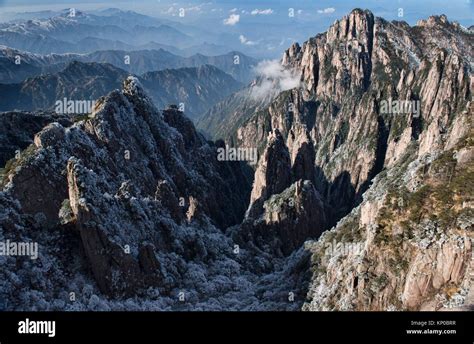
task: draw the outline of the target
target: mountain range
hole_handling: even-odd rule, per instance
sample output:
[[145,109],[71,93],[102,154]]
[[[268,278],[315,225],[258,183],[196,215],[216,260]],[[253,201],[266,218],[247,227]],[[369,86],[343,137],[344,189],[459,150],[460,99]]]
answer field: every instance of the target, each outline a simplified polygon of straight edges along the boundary
[[[103,11],[98,15],[70,9],[63,12],[57,13],[50,17],[41,19],[23,19],[0,24],[0,44],[6,45],[10,47],[35,53],[63,53],[70,52],[85,53],[94,51],[99,46],[100,50],[115,49],[122,49],[126,47],[131,50],[135,50],[139,47],[149,44],[158,44],[180,48],[193,49],[206,41],[198,39],[180,31],[177,27],[182,28],[182,25],[157,19],[129,11]],[[100,45],[91,44],[95,40],[100,40]],[[210,48],[210,44],[206,44],[206,49]]]
[[43,55],[30,53],[0,45],[0,83],[18,83],[27,78],[60,71],[69,63],[73,61],[87,62],[108,63],[134,74],[143,74],[147,72],[187,67],[197,67],[207,64],[215,66],[241,82],[246,83],[253,78],[255,73],[254,68],[258,61],[239,52],[230,52],[226,54],[217,56],[206,56],[198,54],[187,57],[175,55],[163,49],[157,50],[126,51],[118,50],[104,50],[86,54],[51,54]]
[[[24,128],[22,123],[35,113],[3,112],[0,133],[5,163],[0,178],[0,239],[39,243],[39,258],[0,256],[0,310],[260,310],[349,311],[473,310],[474,304],[473,226],[474,146],[472,87],[473,33],[445,16],[432,16],[412,26],[402,21],[388,21],[367,10],[355,9],[322,32],[287,49],[278,63],[265,63],[263,76],[241,89],[225,89],[230,95],[202,113],[197,122],[215,142],[204,137],[179,107],[157,108],[165,94],[187,96],[190,102],[217,100],[214,91],[228,83],[230,76],[212,66],[148,72],[138,77],[108,64],[71,62],[65,72],[36,76],[10,91],[9,99],[25,88],[36,103],[62,94],[99,97],[92,111],[75,119],[39,112],[37,121]],[[248,154],[257,156],[256,165],[249,164]],[[120,88],[106,91],[124,78]]]
[[[26,110],[31,111],[40,109],[54,111],[56,102],[65,98],[72,100],[89,100],[94,101],[112,91],[121,87],[122,82],[130,74],[125,71],[106,63],[86,63],[76,61],[69,63],[61,72],[42,75],[27,79],[21,83],[15,84],[0,84],[0,92],[3,96],[0,100],[0,111],[15,110]],[[188,115],[193,118],[205,112],[210,106],[239,89],[242,85],[231,77],[214,66],[204,65],[199,67],[163,70],[145,73],[139,79],[157,107],[164,109],[171,104],[183,104]]]

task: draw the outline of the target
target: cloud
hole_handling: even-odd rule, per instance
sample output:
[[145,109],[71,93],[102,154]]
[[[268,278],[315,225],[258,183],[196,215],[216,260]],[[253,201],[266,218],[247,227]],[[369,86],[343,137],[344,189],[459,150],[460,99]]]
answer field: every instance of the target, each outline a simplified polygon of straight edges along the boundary
[[201,12],[202,8],[203,5],[197,5],[199,6],[194,6],[185,8],[185,11],[194,11]]
[[279,46],[288,45],[288,43],[289,41],[291,45],[293,43],[297,40],[296,39],[289,37],[288,38],[284,38],[280,40]]
[[328,8],[327,8],[320,10],[316,11],[320,14],[331,14],[335,12],[335,8],[331,7],[330,7]]
[[244,35],[240,35],[239,38],[240,42],[245,45],[256,45],[257,43],[257,42],[249,40]]
[[261,62],[255,67],[255,71],[258,77],[256,82],[252,87],[251,96],[256,99],[263,99],[269,97],[274,97],[283,91],[295,88],[300,86],[300,76],[296,73],[282,66],[279,60],[266,60]]
[[175,12],[175,8],[172,6],[170,7],[166,10],[162,11],[162,13],[167,14],[173,14]]
[[269,15],[273,13],[273,10],[270,8],[266,9],[259,10],[261,9],[255,9],[251,11],[251,15]]
[[238,11],[238,9],[236,8],[234,8],[229,11],[230,13],[234,13]]
[[224,19],[223,23],[226,25],[228,25],[232,26],[236,24],[240,21],[240,15],[236,14],[230,14],[230,16],[228,18]]
[[209,2],[207,3],[203,3],[199,5],[192,6],[186,7],[179,7],[179,3],[174,3],[166,10],[164,10],[160,11],[164,14],[175,16],[177,15],[179,11],[184,10],[185,13],[192,12],[198,13],[202,13],[204,9],[202,8],[205,6],[211,5],[213,3]]

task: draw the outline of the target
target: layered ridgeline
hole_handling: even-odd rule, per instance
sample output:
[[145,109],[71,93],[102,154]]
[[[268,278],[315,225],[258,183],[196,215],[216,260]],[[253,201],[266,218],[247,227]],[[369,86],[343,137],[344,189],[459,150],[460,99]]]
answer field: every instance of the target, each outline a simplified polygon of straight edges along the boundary
[[65,68],[72,61],[104,63],[108,63],[128,72],[139,75],[144,73],[169,69],[199,67],[206,64],[214,66],[227,73],[240,82],[247,83],[254,77],[254,66],[258,64],[256,60],[240,52],[234,51],[215,56],[207,56],[200,54],[185,57],[175,54],[163,49],[149,48],[151,50],[124,50],[119,47],[114,50],[106,50],[97,48],[98,51],[85,54],[69,53],[58,54],[54,53],[44,54],[37,54],[5,46],[0,45],[0,83],[6,84],[22,82],[27,78],[35,77],[41,75],[58,72]]
[[[242,162],[218,161],[218,147],[205,141],[196,131],[191,121],[175,108],[159,112],[135,77],[128,77],[123,87],[100,99],[89,116],[73,124],[52,122],[34,136],[34,143],[8,164],[0,194],[0,240],[10,254],[1,254],[0,309],[61,310],[120,310],[147,309],[151,310],[298,309],[303,301],[309,266],[304,265],[308,255],[301,250],[288,259],[275,258],[249,243],[237,244],[223,229],[240,223],[247,206],[251,185],[246,176]],[[10,247],[24,242],[22,253],[29,256],[18,257]]]
[[0,44],[35,53],[45,54],[54,53],[86,53],[98,50],[128,50],[163,49],[179,55],[187,56],[199,53],[217,55],[230,51],[229,47],[211,43],[219,41],[219,35],[180,22],[152,17],[130,11],[122,11],[118,9],[108,9],[90,12],[85,12],[72,8],[56,11],[31,12],[11,14],[6,23],[0,23]]
[[[104,63],[86,63],[73,61],[62,70],[56,73],[42,75],[30,78],[20,83],[12,84],[0,84],[0,92],[3,96],[0,100],[0,111],[8,111],[17,110],[34,111],[40,109],[66,113],[68,101],[86,100],[92,102],[113,90],[121,88],[121,83],[129,74],[125,71],[110,64]],[[187,115],[194,118],[206,111],[214,104],[241,88],[241,84],[219,69],[210,65],[204,65],[191,68],[169,69],[144,73],[139,79],[157,107],[164,108],[171,104],[181,105],[182,109],[186,111]],[[74,113],[76,109],[68,112]]]
[[[38,259],[1,256],[0,301],[5,309],[210,309],[398,310],[460,308],[472,306],[472,262],[474,158],[471,93],[472,33],[442,17],[431,17],[413,28],[402,22],[387,22],[357,8],[326,31],[301,45],[295,44],[283,54],[283,71],[271,72],[273,80],[259,80],[250,86],[258,95],[247,89],[230,98],[235,106],[242,106],[235,100],[253,96],[244,106],[249,112],[233,111],[225,139],[240,148],[235,155],[219,153],[232,149],[223,142],[207,143],[181,111],[172,108],[159,113],[136,78],[128,78],[122,88],[99,100],[91,114],[75,123],[52,123],[34,136],[34,143],[7,164],[0,200],[1,241],[39,242]],[[251,156],[259,152],[252,186],[247,177],[249,167],[234,160]],[[298,87],[275,93],[281,75],[291,85],[296,74]]]
[[[284,54],[282,64],[300,75],[301,87],[280,93],[266,109],[251,114],[241,113],[243,124],[235,131],[227,133],[227,141],[241,147],[258,148],[261,156],[255,177],[250,206],[243,226],[251,237],[264,238],[269,232],[278,233],[284,228],[292,232],[291,237],[281,241],[280,246],[288,252],[307,235],[316,236],[339,221],[337,226],[316,241],[307,243],[306,248],[312,252],[313,274],[305,310],[325,310],[437,309],[474,301],[467,294],[472,283],[472,243],[474,218],[472,199],[474,180],[471,87],[472,78],[473,34],[442,16],[430,18],[411,27],[404,22],[388,22],[358,8],[332,26],[327,32],[310,39],[302,45],[294,44]],[[313,199],[306,207],[303,199]]]

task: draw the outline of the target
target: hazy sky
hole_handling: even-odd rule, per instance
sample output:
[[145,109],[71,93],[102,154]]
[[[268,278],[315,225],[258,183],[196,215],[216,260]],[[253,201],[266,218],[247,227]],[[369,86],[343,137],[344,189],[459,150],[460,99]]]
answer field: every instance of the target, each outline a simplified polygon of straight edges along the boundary
[[[357,7],[371,10],[375,15],[391,20],[404,20],[413,25],[420,19],[424,19],[433,14],[446,14],[449,20],[455,20],[467,27],[474,25],[474,0],[363,0],[359,1],[341,0],[265,0],[251,1],[221,0],[198,1],[160,0],[108,0],[95,1],[89,0],[76,1],[70,0],[0,0],[0,20],[5,21],[11,18],[10,12],[55,11],[71,7],[81,10],[88,11],[113,7],[125,10],[132,10],[140,13],[193,25],[207,31],[211,30],[222,35],[222,40],[216,43],[229,45],[237,49],[258,55],[277,56],[294,41],[303,42],[318,33],[325,31],[333,22]],[[177,13],[182,8],[186,12],[182,18]],[[398,17],[400,8],[403,8],[403,17]],[[290,10],[295,15],[289,16]]]
[[[55,10],[67,7],[75,7],[83,9],[92,9],[112,7],[119,7],[157,16],[170,16],[171,12],[167,13],[171,7],[189,9],[188,16],[183,17],[183,21],[191,21],[200,18],[223,18],[231,8],[250,11],[257,9],[272,9],[273,13],[254,15],[252,17],[287,17],[288,7],[303,11],[301,20],[306,20],[318,18],[326,23],[328,18],[338,18],[355,7],[368,8],[377,15],[390,19],[396,19],[398,8],[404,8],[405,20],[412,23],[420,18],[424,18],[432,14],[445,14],[452,20],[456,20],[465,25],[471,24],[474,16],[474,0],[364,0],[360,1],[342,0],[259,0],[255,1],[221,0],[198,1],[160,0],[137,0],[133,1],[121,0],[98,1],[88,0],[77,1],[71,0],[0,0],[0,4],[5,11],[13,10],[19,11]],[[241,15],[241,23],[245,24]]]

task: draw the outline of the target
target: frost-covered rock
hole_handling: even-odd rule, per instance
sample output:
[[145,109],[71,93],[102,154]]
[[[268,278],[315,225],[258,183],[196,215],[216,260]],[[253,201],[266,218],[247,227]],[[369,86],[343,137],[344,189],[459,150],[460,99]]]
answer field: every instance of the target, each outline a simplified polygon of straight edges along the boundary
[[[250,186],[240,163],[218,161],[216,147],[204,140],[187,118],[176,109],[171,108],[162,113],[158,111],[135,79],[130,78],[125,81],[123,90],[113,92],[99,100],[93,114],[86,119],[65,127],[55,123],[49,125],[36,135],[35,142],[10,173],[8,186],[0,193],[0,239],[34,241],[39,243],[38,260],[1,256],[0,303],[3,310],[216,310],[298,309],[303,302],[305,269],[289,269],[291,265],[305,264],[309,256],[301,250],[285,260],[275,258],[251,245],[238,245],[223,231],[229,226],[239,224],[244,215],[250,193]],[[256,274],[255,265],[266,266],[265,278]]]

